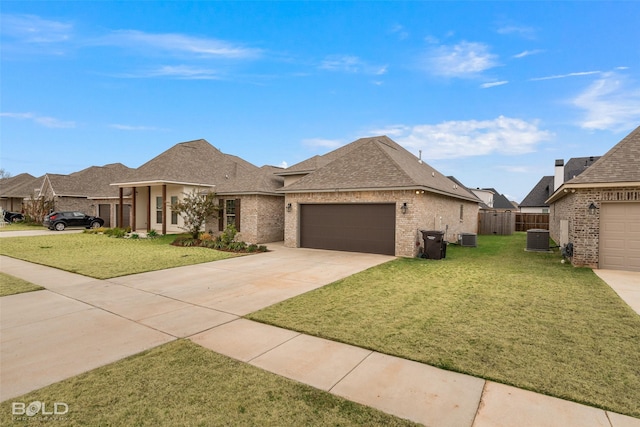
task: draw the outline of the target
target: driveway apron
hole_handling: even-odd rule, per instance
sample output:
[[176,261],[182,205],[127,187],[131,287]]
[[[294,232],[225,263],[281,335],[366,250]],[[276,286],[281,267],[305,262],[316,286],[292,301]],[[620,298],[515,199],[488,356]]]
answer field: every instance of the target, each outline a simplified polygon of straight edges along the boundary
[[45,287],[46,290],[14,295],[0,298],[0,400],[6,400],[178,338],[191,336],[235,320],[243,315],[295,296],[392,259],[388,256],[286,248],[281,244],[269,244],[271,252],[201,264],[104,280],[99,280],[6,257],[0,257],[0,271]]

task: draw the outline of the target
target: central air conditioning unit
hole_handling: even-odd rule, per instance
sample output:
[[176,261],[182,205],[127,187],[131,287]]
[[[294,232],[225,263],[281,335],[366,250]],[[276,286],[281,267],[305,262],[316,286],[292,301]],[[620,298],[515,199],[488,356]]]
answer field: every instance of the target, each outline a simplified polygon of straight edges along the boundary
[[459,236],[459,242],[461,246],[466,247],[477,247],[477,235],[473,233],[460,233]]
[[527,231],[527,245],[526,250],[531,251],[550,252],[549,237],[549,231],[542,229],[531,229]]

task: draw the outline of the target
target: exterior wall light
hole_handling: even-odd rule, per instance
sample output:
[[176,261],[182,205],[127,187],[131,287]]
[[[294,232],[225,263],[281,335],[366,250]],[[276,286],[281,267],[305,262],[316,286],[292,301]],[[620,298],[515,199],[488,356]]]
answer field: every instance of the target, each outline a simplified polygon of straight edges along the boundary
[[401,207],[401,210],[402,214],[406,214],[408,209],[407,202],[404,202]]
[[597,211],[597,207],[592,201],[588,207],[588,210],[590,215],[595,215]]
[[290,203],[289,202],[286,206],[286,208],[287,212],[291,212],[292,208],[292,204]]

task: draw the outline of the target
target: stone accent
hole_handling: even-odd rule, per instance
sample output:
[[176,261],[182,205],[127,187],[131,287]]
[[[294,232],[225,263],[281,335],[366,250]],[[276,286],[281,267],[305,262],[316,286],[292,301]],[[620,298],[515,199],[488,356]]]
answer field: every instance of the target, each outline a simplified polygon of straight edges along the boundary
[[[284,237],[286,247],[299,247],[299,205],[317,203],[396,203],[396,231],[395,256],[413,257],[417,255],[419,247],[422,243],[422,235],[418,230],[438,230],[446,232],[445,238],[450,241],[457,241],[459,234],[464,232],[477,233],[477,217],[479,207],[477,203],[428,192],[409,190],[399,190],[395,191],[356,191],[334,192],[296,193],[287,194],[284,202],[286,207],[291,202],[291,212],[285,212]],[[402,214],[401,205],[407,202],[407,214]]]
[[284,239],[284,197],[280,196],[256,195],[244,195],[236,197],[241,199],[240,222],[241,233],[238,233],[237,239],[245,242],[258,244],[281,241]]
[[[560,220],[568,220],[568,226],[569,242],[573,244],[573,252],[572,265],[577,266],[584,266],[594,268],[599,268],[599,252],[600,214],[601,202],[624,201],[640,201],[640,187],[626,187],[624,188],[598,188],[572,189],[562,198],[551,204],[550,209],[550,220],[549,229],[551,238],[558,242],[560,241]],[[588,206],[593,202],[598,207],[594,216],[589,213]]]

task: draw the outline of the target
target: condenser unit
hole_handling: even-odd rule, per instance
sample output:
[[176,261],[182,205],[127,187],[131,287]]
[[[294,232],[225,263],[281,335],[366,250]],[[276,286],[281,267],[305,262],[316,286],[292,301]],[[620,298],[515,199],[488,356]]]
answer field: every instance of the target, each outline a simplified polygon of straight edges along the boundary
[[549,240],[549,231],[542,229],[531,229],[527,231],[527,244],[526,251],[541,251],[548,252],[550,251]]
[[477,247],[477,235],[473,233],[460,233],[459,236],[459,242],[461,246],[466,247]]

